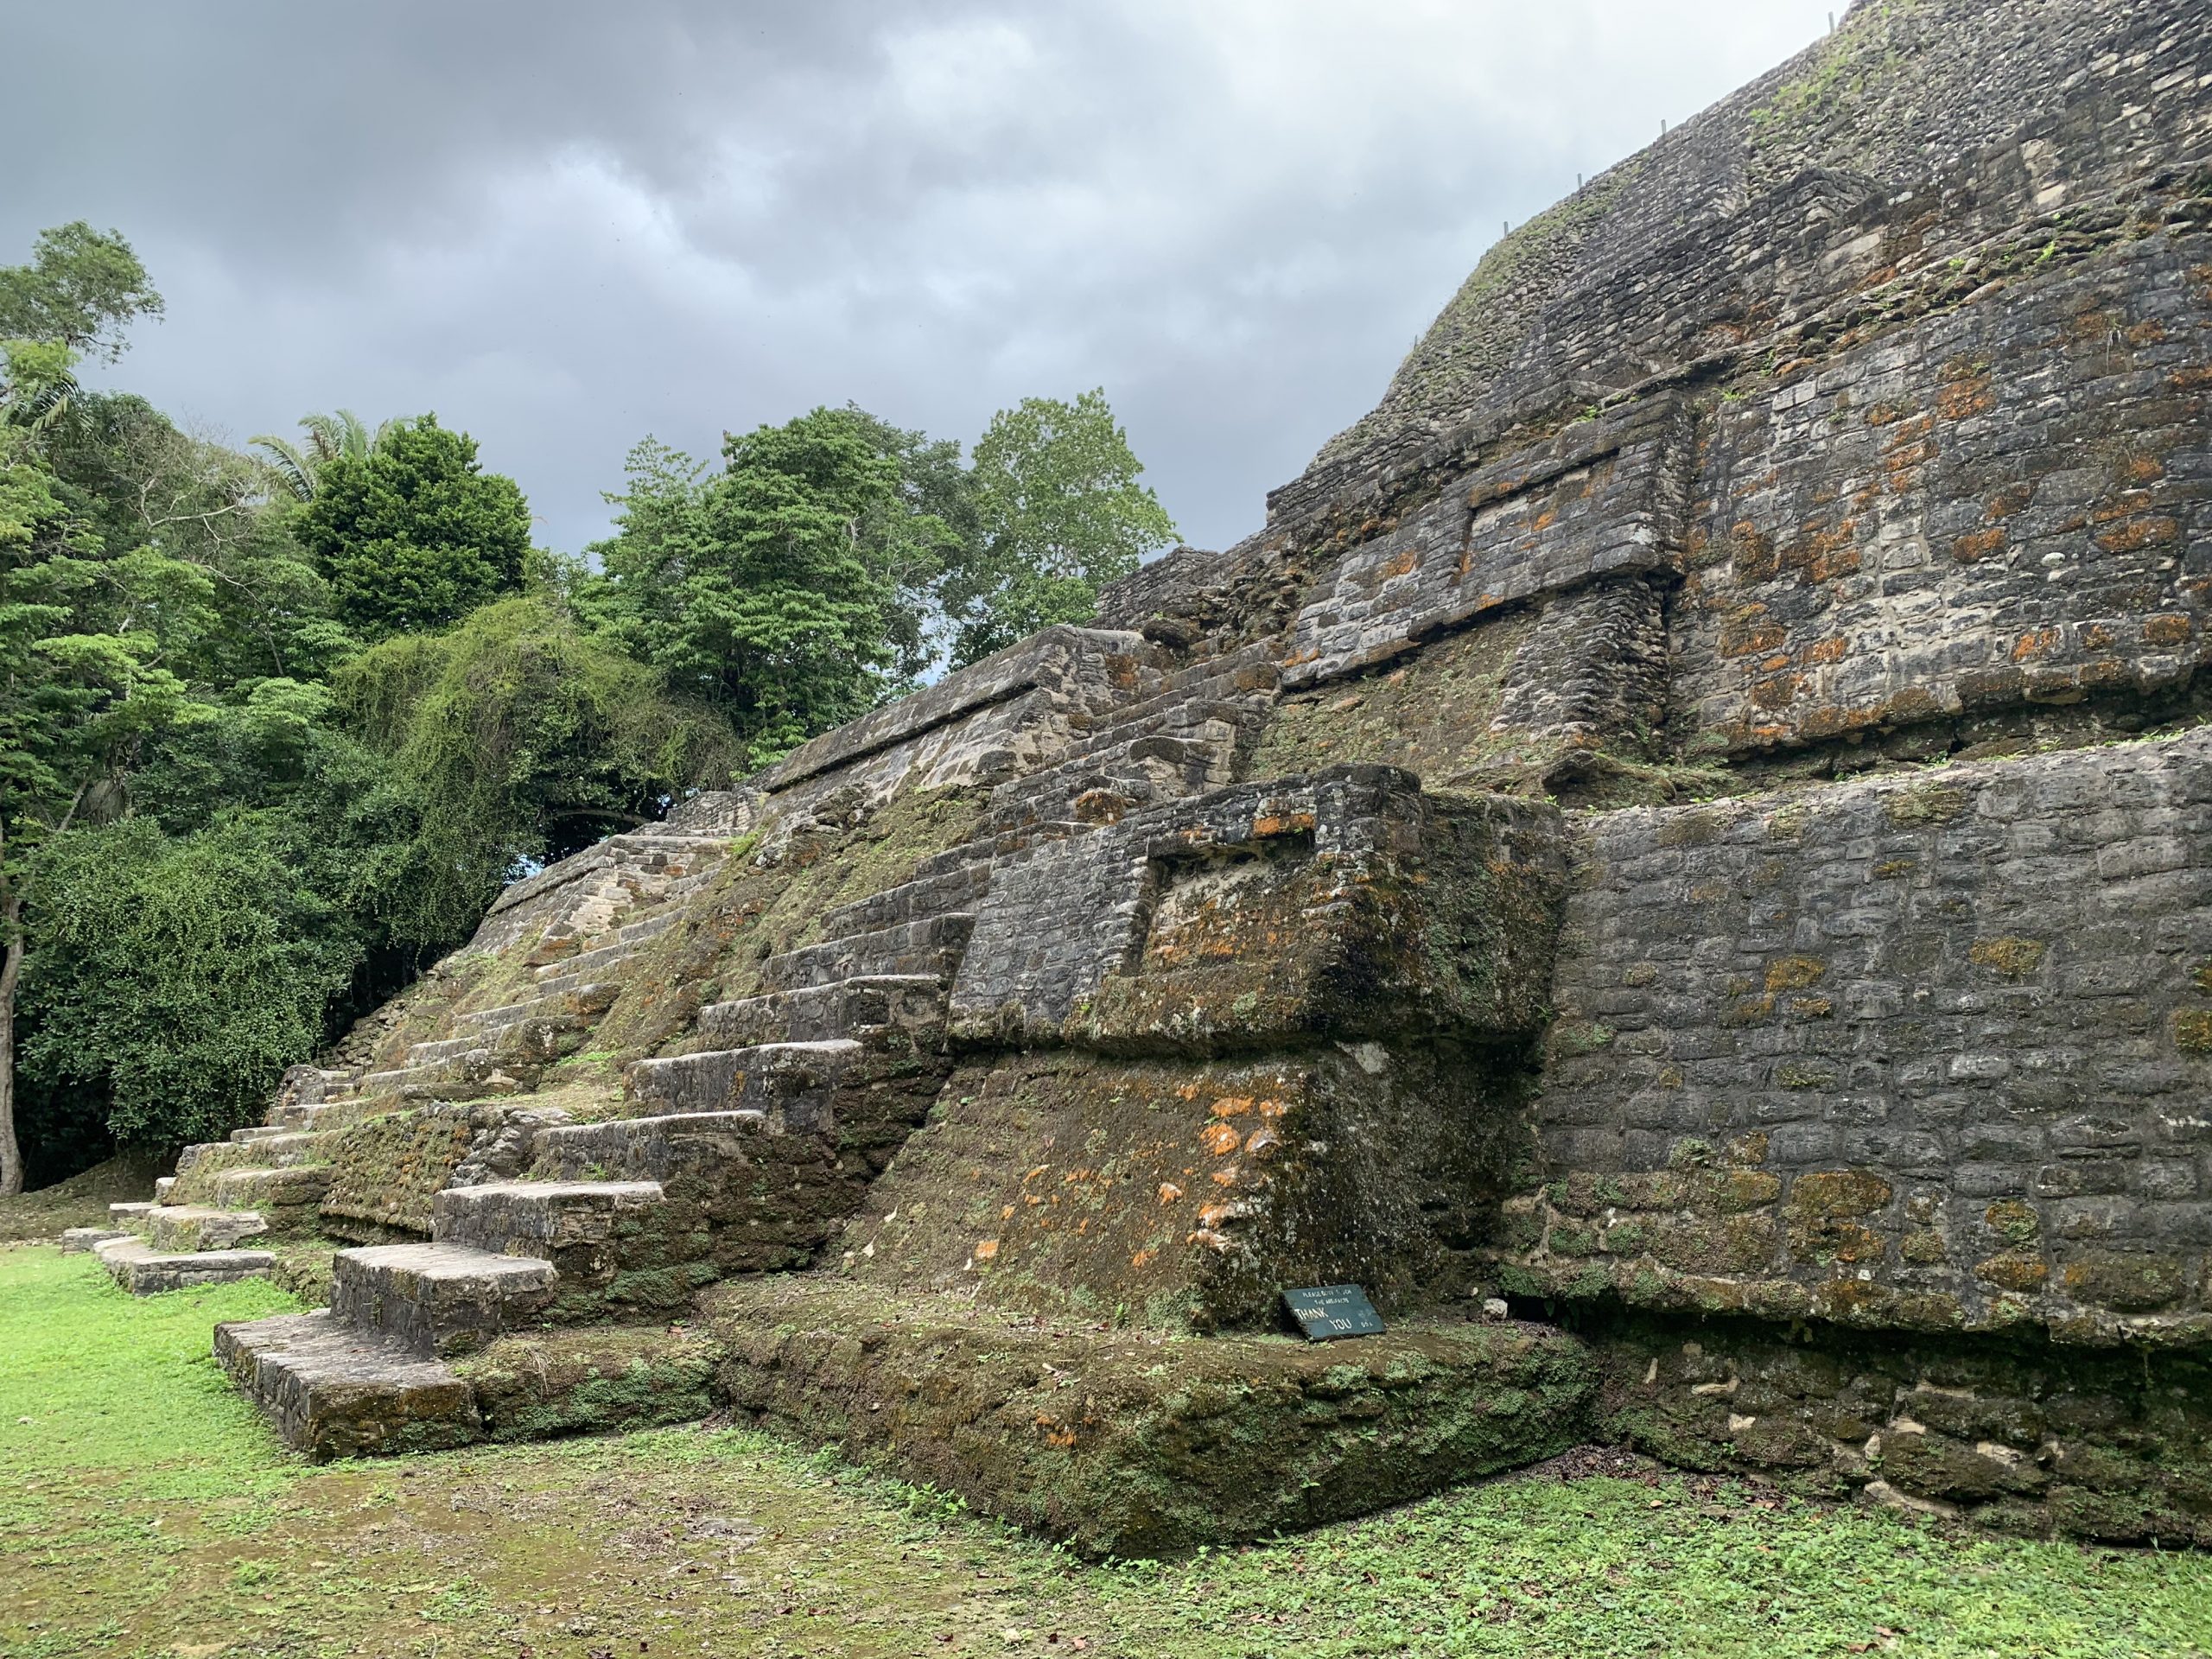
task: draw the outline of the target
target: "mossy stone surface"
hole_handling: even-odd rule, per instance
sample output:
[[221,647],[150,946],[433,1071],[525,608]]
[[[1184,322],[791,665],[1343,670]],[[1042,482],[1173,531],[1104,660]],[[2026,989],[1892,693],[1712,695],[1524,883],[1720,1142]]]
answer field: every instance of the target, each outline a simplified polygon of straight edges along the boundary
[[1179,1338],[1005,1316],[950,1297],[899,1297],[824,1278],[724,1284],[705,1298],[706,1327],[723,1348],[720,1387],[736,1412],[959,1494],[974,1506],[1048,1533],[1087,1555],[1151,1555],[1268,1535],[1364,1513],[1548,1455],[1576,1440],[1594,1374],[1577,1341],[1548,1326],[1423,1323],[1356,1341],[1316,1345],[1285,1337]]

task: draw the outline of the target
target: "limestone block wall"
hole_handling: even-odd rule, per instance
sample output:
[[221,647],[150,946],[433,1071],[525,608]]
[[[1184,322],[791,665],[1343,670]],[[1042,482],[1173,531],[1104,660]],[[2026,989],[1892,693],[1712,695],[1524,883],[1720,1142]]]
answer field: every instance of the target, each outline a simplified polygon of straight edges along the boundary
[[1579,825],[1537,1122],[1548,1181],[1512,1206],[1510,1284],[1529,1293],[1927,1331],[2043,1328],[2079,1342],[2212,1340],[2212,734],[2179,737],[1716,804],[1593,816]]
[[2212,574],[2212,237],[2156,235],[2128,242],[1843,352],[1758,397],[1720,399],[1713,408],[1700,467],[1700,525],[1675,613],[1674,697],[1684,742],[1694,749],[1752,749],[2018,705],[2072,702],[2101,691],[2165,692],[2184,684],[2207,658]]
[[1427,801],[1411,775],[1383,767],[1345,767],[1225,790],[1149,810],[1068,842],[1047,842],[1004,860],[995,870],[950,994],[953,1032],[969,1043],[1069,1041],[1135,1052],[1249,1047],[1418,1027],[1501,1035],[1528,1032],[1539,1022],[1557,861],[1556,813],[1532,804]]

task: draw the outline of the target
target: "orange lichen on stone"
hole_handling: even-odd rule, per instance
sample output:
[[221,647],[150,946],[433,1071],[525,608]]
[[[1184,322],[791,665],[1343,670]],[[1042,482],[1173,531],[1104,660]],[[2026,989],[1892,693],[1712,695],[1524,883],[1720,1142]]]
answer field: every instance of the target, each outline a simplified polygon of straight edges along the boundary
[[1183,1195],[1183,1188],[1173,1183],[1164,1182],[1158,1186],[1158,1200],[1163,1206],[1176,1203]]
[[1243,1135],[1235,1126],[1224,1122],[1215,1122],[1208,1125],[1201,1133],[1200,1139],[1208,1152],[1216,1156],[1226,1155],[1235,1151],[1243,1141]]
[[2007,544],[2008,539],[2005,531],[1993,527],[1967,533],[1957,538],[1952,544],[1951,552],[1954,560],[1962,563],[1978,563],[2000,552]]
[[2145,547],[2169,544],[2179,539],[2180,527],[2177,519],[2164,515],[2145,515],[2120,523],[2094,537],[2098,545],[2108,552],[2132,552]]

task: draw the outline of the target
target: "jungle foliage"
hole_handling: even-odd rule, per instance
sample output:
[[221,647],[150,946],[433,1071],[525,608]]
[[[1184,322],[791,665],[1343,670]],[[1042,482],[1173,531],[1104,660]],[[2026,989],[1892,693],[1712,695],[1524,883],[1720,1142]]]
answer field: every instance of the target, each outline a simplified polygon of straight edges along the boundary
[[0,270],[0,1195],[66,1176],[121,1144],[155,1149],[218,1136],[257,1116],[277,1077],[468,935],[505,881],[663,811],[683,791],[725,785],[812,736],[1048,622],[1089,615],[1098,588],[1173,536],[1102,394],[1025,403],[995,417],[975,454],[846,405],[726,436],[718,468],[647,438],[632,450],[613,536],[576,559],[531,546],[528,505],[514,480],[484,469],[474,438],[426,413],[369,423],[346,410],[302,418],[299,440],[260,435],[244,451],[181,426],[141,397],[85,385],[79,366],[112,364],[163,301],[127,239],[79,222],[42,233],[26,264]]

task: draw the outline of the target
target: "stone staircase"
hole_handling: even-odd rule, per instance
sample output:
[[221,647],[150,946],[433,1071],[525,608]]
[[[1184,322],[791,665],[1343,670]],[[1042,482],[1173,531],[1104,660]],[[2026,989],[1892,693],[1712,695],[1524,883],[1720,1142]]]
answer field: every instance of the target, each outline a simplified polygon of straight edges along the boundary
[[652,1181],[523,1180],[447,1189],[435,1195],[429,1241],[348,1249],[334,1256],[329,1307],[314,1313],[218,1326],[217,1357],[296,1448],[320,1456],[463,1443],[480,1433],[472,1390],[449,1363],[505,1337],[554,1325],[605,1321],[643,1310],[626,1302],[620,1274],[632,1257],[626,1246],[645,1234],[664,1200],[662,1186]]
[[[315,1230],[332,1178],[323,1150],[328,1132],[385,1110],[521,1092],[537,1066],[579,1039],[616,1001],[619,969],[677,921],[684,899],[714,877],[747,806],[687,804],[672,823],[613,837],[503,894],[475,944],[551,957],[533,968],[531,995],[455,1015],[454,1035],[412,1043],[397,1065],[376,1069],[299,1066],[286,1075],[268,1122],[236,1130],[228,1141],[186,1147],[168,1187],[188,1182],[190,1203],[116,1205],[108,1227],[73,1230],[63,1248],[96,1250],[116,1281],[137,1294],[264,1274],[276,1261],[268,1244]],[[548,1243],[565,1269],[567,1305],[583,1305],[609,1274],[575,1252],[592,1231],[591,1216],[614,1201],[512,1184],[470,1189],[500,1194],[505,1234],[467,1221],[467,1205],[442,1215],[429,1243],[368,1246],[334,1258],[333,1305],[372,1341],[428,1332],[436,1351],[535,1316],[554,1281],[533,1280],[531,1244]],[[648,1201],[635,1183],[618,1193],[625,1213]]]

